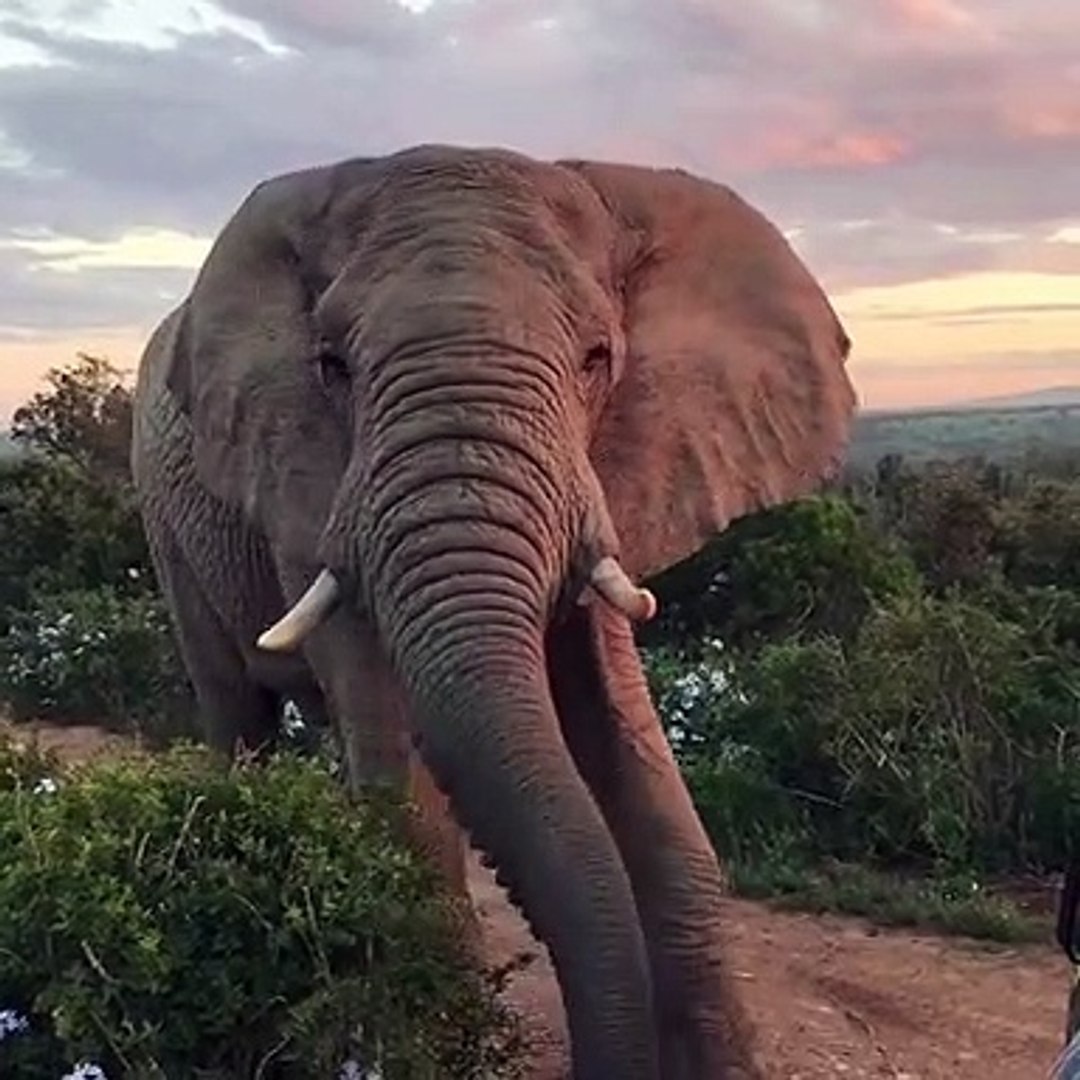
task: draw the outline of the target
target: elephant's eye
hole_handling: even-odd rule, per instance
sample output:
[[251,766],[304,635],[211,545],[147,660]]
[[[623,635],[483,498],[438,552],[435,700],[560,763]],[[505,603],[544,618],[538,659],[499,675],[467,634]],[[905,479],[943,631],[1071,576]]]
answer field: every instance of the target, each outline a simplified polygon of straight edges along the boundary
[[583,366],[586,373],[590,375],[605,376],[610,374],[612,366],[612,351],[610,345],[606,342],[598,342],[588,349],[584,357]]
[[324,346],[316,356],[316,368],[320,381],[325,388],[330,389],[347,384],[350,378],[350,372],[347,361],[336,352]]

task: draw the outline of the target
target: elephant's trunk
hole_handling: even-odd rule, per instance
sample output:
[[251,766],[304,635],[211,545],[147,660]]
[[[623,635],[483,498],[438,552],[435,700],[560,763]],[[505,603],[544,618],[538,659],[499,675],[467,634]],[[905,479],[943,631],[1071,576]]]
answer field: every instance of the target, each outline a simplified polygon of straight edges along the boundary
[[[400,354],[372,378],[364,437],[369,449],[352,495],[344,491],[342,514],[359,503],[361,519],[353,530],[339,521],[337,536],[352,540],[367,604],[410,700],[420,753],[476,845],[489,855],[500,880],[551,952],[566,1006],[577,1080],[654,1080],[657,1074],[647,953],[629,881],[616,845],[563,740],[546,673],[543,632],[575,560],[589,503],[558,364],[523,349],[466,348],[454,353],[444,344],[438,357]],[[333,558],[335,530],[332,522],[325,545]]]
[[[491,856],[499,879],[551,952],[563,993],[578,1080],[643,1080],[657,1076],[647,955],[627,874],[613,840],[562,739],[545,669],[543,629],[567,559],[557,538],[566,510],[559,508],[554,480],[536,489],[521,479],[542,467],[538,454],[521,461],[523,447],[507,434],[497,441],[436,442],[414,449],[414,480],[373,476],[370,490],[392,496],[376,500],[365,569],[372,612],[411,700],[421,754],[477,846]],[[445,475],[450,460],[483,462],[471,479]]]
[[[614,842],[562,741],[535,637],[528,644],[524,627],[519,635],[508,624],[478,633],[477,623],[492,617],[480,604],[473,614],[463,607],[456,618],[440,619],[418,629],[398,660],[412,701],[422,757],[449,796],[457,817],[478,847],[491,856],[499,880],[551,953],[561,986],[570,1029],[576,1077],[645,1080],[656,1076],[648,960],[629,881]],[[391,629],[391,640],[398,643],[403,635]]]

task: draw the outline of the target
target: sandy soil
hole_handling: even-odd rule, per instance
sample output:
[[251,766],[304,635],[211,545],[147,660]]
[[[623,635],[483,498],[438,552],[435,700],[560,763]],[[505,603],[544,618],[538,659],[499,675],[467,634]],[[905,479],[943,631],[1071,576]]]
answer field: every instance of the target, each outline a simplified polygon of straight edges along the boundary
[[[971,942],[875,928],[860,920],[781,913],[756,903],[731,899],[725,904],[734,966],[757,1030],[759,1052],[767,1076],[779,1080],[953,1080],[1034,1080],[1045,1075],[1060,1045],[1069,973],[1062,957],[1050,947],[994,948]],[[534,1048],[534,1080],[561,1080],[566,1077],[564,1024],[560,998],[546,957],[488,872],[474,860],[469,879],[495,963],[504,963],[523,952],[535,958],[511,980],[507,995],[523,1017]],[[86,759],[123,741],[91,727],[57,728],[42,724],[34,731],[41,742],[68,758]]]

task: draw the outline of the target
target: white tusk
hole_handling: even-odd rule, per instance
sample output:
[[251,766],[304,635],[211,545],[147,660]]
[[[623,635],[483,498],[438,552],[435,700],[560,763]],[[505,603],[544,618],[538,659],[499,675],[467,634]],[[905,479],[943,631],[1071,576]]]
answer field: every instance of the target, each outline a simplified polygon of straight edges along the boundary
[[257,641],[258,648],[268,651],[284,652],[295,651],[310,633],[326,620],[336,607],[341,595],[341,587],[331,571],[323,568],[308,589],[288,612],[276,623],[261,634]]
[[617,560],[612,556],[605,556],[598,561],[590,576],[590,582],[594,589],[616,608],[635,621],[647,621],[653,618],[657,611],[657,602],[654,596],[649,590],[637,587],[630,579]]

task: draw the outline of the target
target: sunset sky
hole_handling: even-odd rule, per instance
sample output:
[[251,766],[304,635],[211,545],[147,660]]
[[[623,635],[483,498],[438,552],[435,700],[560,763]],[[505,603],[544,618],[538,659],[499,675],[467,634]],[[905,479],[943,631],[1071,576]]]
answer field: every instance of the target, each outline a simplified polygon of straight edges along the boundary
[[183,295],[214,233],[258,179],[304,165],[433,141],[508,146],[542,157],[579,156],[678,166],[730,184],[778,223],[829,292],[855,342],[852,371],[864,406],[934,403],[1080,381],[1080,2],[1063,0],[552,0],[2,0],[0,4],[0,422],[35,388],[43,371],[87,350],[131,367],[152,325]]

